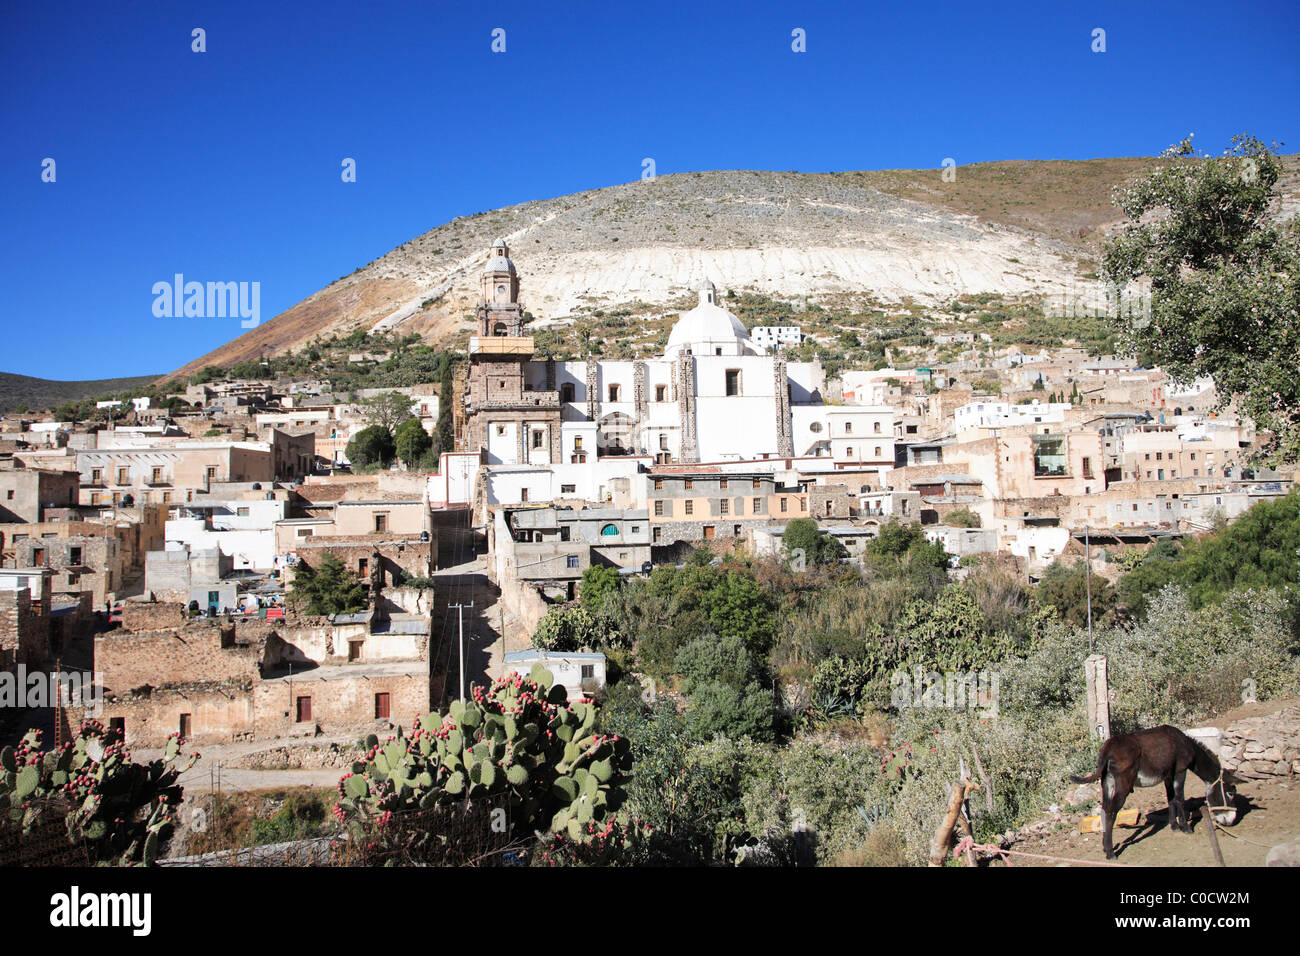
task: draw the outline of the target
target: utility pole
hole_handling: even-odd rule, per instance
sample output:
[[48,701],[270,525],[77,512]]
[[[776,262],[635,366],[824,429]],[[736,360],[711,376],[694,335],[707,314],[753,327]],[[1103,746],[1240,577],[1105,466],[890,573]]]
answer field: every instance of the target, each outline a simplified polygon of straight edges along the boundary
[[1090,655],[1093,651],[1093,627],[1090,580],[1090,543],[1089,528],[1085,524],[1085,571],[1086,589],[1087,617]]
[[459,670],[460,700],[463,705],[465,696],[465,678],[464,671],[465,663],[463,617],[463,609],[475,607],[472,601],[467,605],[459,603],[447,605],[449,609],[454,608],[458,610],[459,639]]

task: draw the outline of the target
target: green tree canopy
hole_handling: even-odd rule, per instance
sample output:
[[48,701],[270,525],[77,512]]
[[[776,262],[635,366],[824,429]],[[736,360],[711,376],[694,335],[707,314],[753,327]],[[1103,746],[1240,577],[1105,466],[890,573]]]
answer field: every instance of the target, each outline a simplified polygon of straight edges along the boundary
[[396,454],[396,448],[392,434],[385,428],[379,425],[373,425],[359,431],[348,443],[346,450],[347,457],[354,466],[364,467],[376,464],[386,466],[390,464]]
[[788,523],[782,537],[782,549],[785,560],[798,570],[800,562],[805,567],[827,564],[847,557],[847,551],[841,543],[828,533],[820,531],[816,522],[810,518],[797,518]]
[[1264,454],[1273,463],[1300,459],[1300,375],[1296,375],[1296,357],[1300,349],[1300,225],[1274,219],[1282,195],[1277,185],[1282,169],[1276,153],[1254,137],[1239,134],[1221,157],[1195,156],[1189,137],[1164,154],[1170,160],[1116,195],[1128,225],[1105,247],[1102,276],[1120,290],[1136,281],[1150,281],[1150,316],[1121,307],[1115,317],[1123,345],[1161,366],[1179,381],[1212,376],[1220,402],[1231,401],[1260,428],[1275,433]]
[[316,567],[301,561],[295,566],[293,579],[289,592],[290,600],[307,614],[325,615],[354,612],[365,608],[367,603],[366,594],[359,579],[347,569],[332,552],[327,552]]
[[394,438],[394,449],[397,457],[410,466],[419,462],[433,446],[433,441],[417,418],[409,418],[397,428]]

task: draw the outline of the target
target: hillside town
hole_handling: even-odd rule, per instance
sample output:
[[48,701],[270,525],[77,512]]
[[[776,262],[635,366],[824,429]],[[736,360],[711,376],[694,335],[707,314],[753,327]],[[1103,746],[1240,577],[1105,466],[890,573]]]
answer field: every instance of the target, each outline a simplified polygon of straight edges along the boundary
[[[1258,503],[1287,496],[1295,474],[1252,467],[1253,423],[1220,406],[1211,380],[1178,384],[1159,369],[1078,348],[971,350],[955,361],[910,367],[848,368],[831,378],[819,362],[786,358],[805,337],[798,327],[744,327],[711,280],[699,284],[697,305],[677,317],[661,357],[634,361],[559,361],[538,355],[520,294],[527,284],[504,239],[487,251],[473,333],[445,381],[341,395],[325,380],[223,377],[188,384],[165,406],[138,397],[100,422],[8,415],[0,425],[0,668],[93,671],[101,685],[103,719],[138,747],[161,747],[172,734],[199,744],[344,737],[405,725],[476,683],[548,659],[529,639],[551,607],[576,601],[591,567],[637,577],[698,551],[788,558],[783,536],[791,521],[808,518],[841,546],[842,561],[856,566],[887,524],[914,526],[942,548],[956,576],[978,556],[1007,555],[1028,584],[1061,560],[1085,560],[1098,579],[1117,578],[1116,556],[1222,527]],[[384,403],[393,426],[414,421],[429,449],[446,419],[454,436],[428,470],[396,456],[388,468],[348,459]],[[360,583],[355,605],[334,613],[293,600],[296,579],[321,572],[333,560]],[[600,689],[607,662],[589,647],[582,660],[552,660],[577,693]],[[50,718],[67,734],[78,713]],[[383,360],[362,348],[352,362]],[[462,649],[467,614],[471,653]]]

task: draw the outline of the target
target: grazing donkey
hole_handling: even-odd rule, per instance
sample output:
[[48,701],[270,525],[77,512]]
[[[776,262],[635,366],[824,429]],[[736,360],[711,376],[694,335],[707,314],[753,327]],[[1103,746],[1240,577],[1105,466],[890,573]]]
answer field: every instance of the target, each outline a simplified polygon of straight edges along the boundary
[[1227,805],[1229,798],[1228,787],[1233,781],[1230,774],[1224,772],[1217,757],[1200,743],[1172,726],[1165,726],[1112,737],[1105,741],[1099,754],[1097,771],[1086,777],[1071,777],[1075,783],[1088,783],[1101,780],[1101,822],[1104,852],[1107,859],[1113,859],[1112,829],[1117,815],[1134,786],[1148,787],[1163,782],[1168,800],[1170,828],[1191,832],[1184,804],[1184,780],[1189,769],[1206,783],[1206,802],[1212,801],[1216,788],[1219,798],[1218,805]]

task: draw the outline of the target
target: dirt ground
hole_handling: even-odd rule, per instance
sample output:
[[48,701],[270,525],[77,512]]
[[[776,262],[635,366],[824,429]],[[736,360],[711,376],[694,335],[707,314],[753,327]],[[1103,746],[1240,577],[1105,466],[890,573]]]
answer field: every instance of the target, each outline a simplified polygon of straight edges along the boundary
[[[1124,809],[1137,807],[1145,812],[1137,828],[1115,828],[1114,839],[1117,856],[1113,862],[1134,866],[1216,866],[1200,808],[1204,804],[1202,783],[1189,773],[1185,789],[1187,810],[1194,830],[1189,835],[1169,829],[1164,786],[1137,789],[1129,798]],[[1237,788],[1238,820],[1231,826],[1218,828],[1218,840],[1226,866],[1262,866],[1271,846],[1300,838],[1300,776],[1284,780],[1243,781]],[[1100,833],[1079,834],[1077,826],[1063,826],[1040,840],[1032,839],[1015,845],[1010,849],[1085,861],[1104,862]],[[1300,702],[1294,699],[1244,705],[1204,725],[1223,727],[1239,719],[1268,713]],[[1014,866],[1059,866],[1061,862],[1012,857]],[[1091,785],[1099,797],[1099,784]]]

